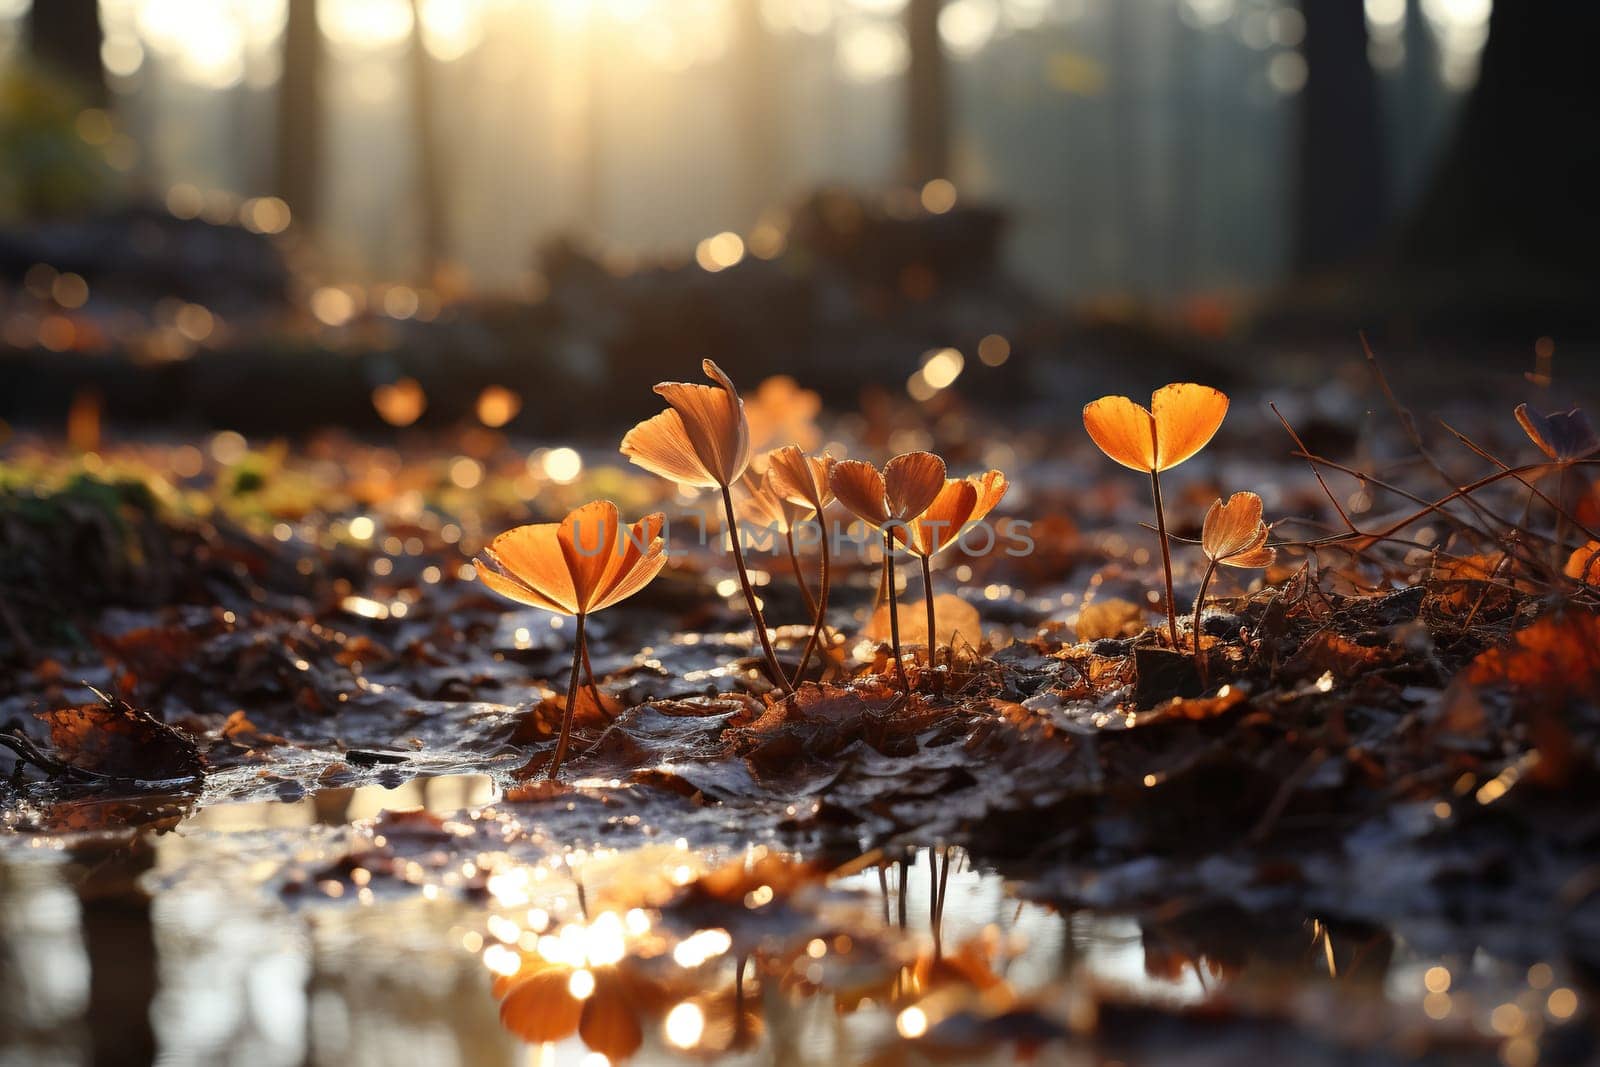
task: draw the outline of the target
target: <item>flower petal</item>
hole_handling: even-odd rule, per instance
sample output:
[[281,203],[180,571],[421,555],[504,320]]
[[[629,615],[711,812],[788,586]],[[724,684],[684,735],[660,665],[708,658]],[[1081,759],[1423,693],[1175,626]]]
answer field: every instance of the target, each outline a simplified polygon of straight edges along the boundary
[[[909,548],[914,554],[931,557],[952,544],[972,518],[979,499],[978,488],[971,480],[948,480],[925,512],[909,521],[911,537]],[[905,538],[896,530],[897,537],[903,542]]]
[[492,561],[481,557],[474,561],[478,579],[493,592],[520,603],[561,614],[574,614],[569,609],[551,600],[531,587],[495,569]]
[[620,1063],[638,1051],[644,1039],[638,1018],[639,1010],[629,998],[626,980],[614,969],[597,970],[594,991],[584,1003],[579,1030],[580,1037],[588,1048],[603,1055],[612,1063]]
[[905,522],[925,512],[944,487],[946,473],[945,462],[939,457],[926,451],[913,451],[893,457],[884,467],[883,476],[886,503],[891,517]]
[[[559,539],[560,524],[544,523],[517,527],[496,537],[483,553],[503,576],[543,598],[548,604],[534,604],[574,615],[579,611],[579,602]],[[534,601],[510,592],[504,583],[486,579],[486,584],[496,591],[528,604]]]
[[819,512],[832,500],[832,492],[829,482],[829,474],[835,462],[827,452],[818,457],[807,457],[797,446],[791,445],[768,452],[769,476],[773,490],[792,504]]
[[885,486],[883,478],[871,464],[860,461],[847,460],[835,463],[830,476],[830,486],[835,497],[846,509],[873,527],[880,527],[890,519],[885,500]]
[[1515,409],[1515,416],[1533,442],[1551,459],[1562,462],[1585,458],[1600,450],[1600,439],[1581,410],[1576,407],[1564,412],[1555,412],[1545,415],[1523,403]]
[[750,464],[749,432],[742,403],[731,381],[713,361],[705,360],[702,365],[704,372],[719,383],[715,386],[676,382],[662,382],[654,388],[681,417],[686,436],[701,464],[718,485],[733,485]]
[[623,550],[618,547],[620,516],[615,504],[605,499],[585,504],[569,513],[561,523],[558,538],[572,581],[579,607],[584,611],[590,610],[598,592],[603,588],[609,573],[619,565]]
[[745,522],[752,522],[761,528],[781,534],[787,533],[790,525],[790,506],[773,490],[770,469],[765,477],[758,480],[752,471],[747,471],[738,484],[742,494],[742,503],[745,513]]
[[1123,466],[1148,473],[1156,466],[1153,422],[1150,411],[1125,396],[1104,396],[1084,407],[1082,414],[1084,425],[1091,439],[1107,456]]
[[619,448],[635,465],[681,485],[715,489],[719,484],[715,476],[708,471],[696,452],[687,432],[682,418],[676,410],[669,409],[638,424],[626,434]]
[[1156,429],[1156,458],[1159,470],[1167,470],[1180,464],[1201,450],[1214,435],[1225,417],[1229,404],[1227,396],[1215,388],[1191,383],[1174,383],[1157,390],[1152,398],[1151,412]]
[[1252,492],[1235,492],[1225,503],[1219,499],[1212,504],[1205,517],[1202,529],[1202,549],[1209,558],[1219,561],[1246,549],[1253,543],[1262,527],[1262,503],[1258,495]]
[[1009,482],[1006,476],[998,470],[991,470],[979,475],[971,476],[967,480],[973,483],[977,493],[977,501],[968,522],[975,522],[984,518],[1000,503],[1009,488]]
[[665,524],[664,513],[652,513],[632,526],[627,534],[627,546],[615,575],[610,577],[590,610],[598,611],[613,605],[637,593],[659,574],[667,561],[666,543],[662,535]]

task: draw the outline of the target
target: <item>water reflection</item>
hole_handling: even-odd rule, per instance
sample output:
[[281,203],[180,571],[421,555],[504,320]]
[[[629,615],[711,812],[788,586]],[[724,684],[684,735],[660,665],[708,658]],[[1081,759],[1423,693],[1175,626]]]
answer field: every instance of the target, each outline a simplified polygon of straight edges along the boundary
[[1291,1039],[1298,1048],[1334,1035],[1399,1059],[1446,1046],[1506,1062],[1530,1062],[1588,1007],[1558,964],[1503,960],[1430,927],[1412,938],[1386,929],[1306,918],[1168,907],[1137,916],[1058,908],[1019,897],[1005,879],[950,847],[871,855],[830,869],[761,845],[707,850],[678,841],[583,851],[510,829],[535,823],[548,808],[507,802],[487,776],[454,776],[384,787],[330,790],[295,801],[205,807],[170,830],[0,850],[0,1063],[168,1063],[459,1064],[677,1062],[736,1052],[743,1061],[834,1065],[929,1055],[1003,1060],[1039,1048],[1137,1061],[1188,1052],[1201,1039],[1248,1053]]

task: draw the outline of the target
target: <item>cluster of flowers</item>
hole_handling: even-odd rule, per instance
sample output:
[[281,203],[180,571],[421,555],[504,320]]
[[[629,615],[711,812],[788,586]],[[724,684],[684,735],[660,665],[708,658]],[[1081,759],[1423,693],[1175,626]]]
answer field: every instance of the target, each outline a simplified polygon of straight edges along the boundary
[[[866,462],[808,455],[792,444],[766,453],[759,478],[753,473],[751,437],[742,399],[730,378],[709,359],[702,369],[714,384],[667,382],[654,387],[669,407],[634,427],[621,441],[621,452],[637,465],[680,485],[719,492],[731,536],[729,544],[770,682],[785,693],[793,693],[823,634],[828,601],[831,536],[817,537],[821,550],[819,595],[813,600],[796,564],[796,576],[812,609],[811,633],[796,670],[787,674],[779,663],[745,564],[733,491],[739,487],[745,508],[763,527],[787,537],[793,559],[795,531],[807,522],[820,523],[825,509],[835,502],[881,537],[894,666],[901,686],[910,689],[900,646],[894,567],[897,553],[918,559],[923,577],[930,668],[938,664],[931,561],[989,516],[1010,485],[998,469],[963,478],[950,478],[943,459],[924,450],[895,456],[880,469]],[[515,601],[576,618],[575,645],[566,711],[549,774],[554,779],[567,754],[584,645],[585,618],[642,590],[666,564],[665,515],[656,512],[629,526],[610,501],[592,501],[557,522],[518,527],[496,537],[476,562],[487,587]],[[1227,398],[1216,389],[1178,383],[1158,390],[1149,409],[1123,397],[1104,397],[1085,408],[1084,420],[1091,437],[1112,459],[1151,475],[1165,567],[1171,641],[1180,644],[1172,611],[1171,565],[1160,501],[1159,474],[1191,457],[1211,439],[1226,412]],[[1216,566],[1265,567],[1272,559],[1258,496],[1243,492],[1213,506],[1205,521],[1204,549],[1211,565],[1206,581]]]

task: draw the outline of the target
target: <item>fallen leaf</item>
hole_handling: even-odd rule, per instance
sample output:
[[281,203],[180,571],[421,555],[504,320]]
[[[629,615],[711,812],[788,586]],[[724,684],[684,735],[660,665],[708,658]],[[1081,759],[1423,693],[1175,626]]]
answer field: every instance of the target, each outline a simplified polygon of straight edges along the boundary
[[123,779],[152,781],[200,777],[204,772],[204,763],[192,738],[123,701],[103,695],[103,702],[38,713],[36,717],[48,725],[52,744],[58,758],[69,766],[98,775]]
[[[938,594],[934,600],[937,643],[941,646],[965,643],[975,648],[982,645],[982,629],[978,611],[964,599],[950,594]],[[909,603],[901,602],[898,609],[900,639],[903,645],[927,645],[926,608],[921,600]],[[864,636],[876,642],[890,639],[889,607],[886,603],[879,606],[864,631]]]

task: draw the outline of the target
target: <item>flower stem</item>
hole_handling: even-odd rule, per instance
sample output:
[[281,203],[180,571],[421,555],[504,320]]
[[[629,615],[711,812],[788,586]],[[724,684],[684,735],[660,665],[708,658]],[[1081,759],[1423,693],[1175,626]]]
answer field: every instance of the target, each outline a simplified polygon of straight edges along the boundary
[[931,558],[925,554],[921,559],[921,568],[924,587],[929,665],[930,669],[936,668],[938,659],[937,652],[934,594],[931,576]]
[[1567,511],[1565,504],[1570,467],[1566,464],[1561,462],[1557,467],[1556,508],[1557,515],[1555,527],[1555,565],[1558,573],[1564,569],[1565,558],[1564,545],[1567,538]]
[[826,611],[829,597],[830,575],[830,552],[826,529],[821,539],[820,586],[813,629],[804,650],[791,684],[797,685],[804,672],[824,630]]
[[556,780],[569,748],[571,732],[575,713],[580,674],[585,658],[585,614],[579,613],[576,618],[573,659],[566,703],[558,744],[548,774],[549,780]]
[[1158,472],[1152,469],[1151,477],[1156,518],[1164,571],[1166,600],[1165,604],[1171,643],[1175,651],[1179,648],[1179,640],[1176,626],[1175,603],[1169,545],[1166,532]]
[[721,489],[731,540],[732,551],[750,615],[762,648],[768,674],[772,681],[788,693],[794,691],[778,663],[770,641],[762,614],[750,582],[744,559],[730,489],[724,484]]
[[586,641],[583,650],[583,665],[586,686],[595,702],[597,710],[604,714],[605,707],[592,667]]
[[792,524],[786,531],[787,549],[793,575],[805,601],[808,613],[812,615],[813,626],[815,625],[817,614],[817,604],[803,575],[797,552]]
[[887,589],[892,648],[897,672],[902,688],[909,693],[910,687],[902,659],[898,621],[896,586],[893,558],[893,541],[889,530],[884,530],[885,582]]
[[1216,560],[1210,560],[1200,585],[1194,608],[1193,629],[1194,652],[1196,667],[1204,686],[1206,673],[1201,641],[1201,621],[1202,611],[1208,586],[1215,572],[1217,565]]

